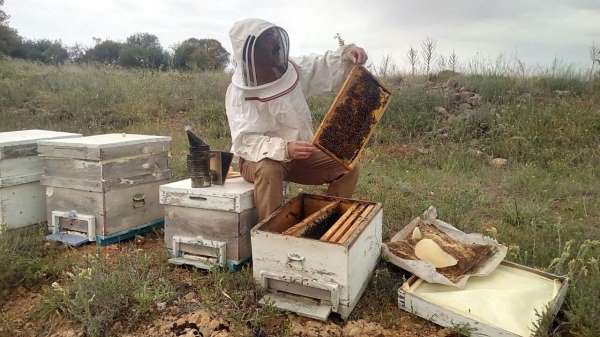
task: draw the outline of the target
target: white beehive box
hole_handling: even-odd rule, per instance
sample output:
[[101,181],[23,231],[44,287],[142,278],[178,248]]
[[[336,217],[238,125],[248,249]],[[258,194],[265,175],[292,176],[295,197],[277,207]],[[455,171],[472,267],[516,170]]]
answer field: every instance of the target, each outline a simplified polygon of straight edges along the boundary
[[171,177],[168,160],[171,137],[127,134],[107,134],[101,135],[60,140],[39,141],[39,152],[44,161],[45,172],[41,179],[42,185],[46,186],[47,210],[49,228],[54,235],[51,239],[67,241],[75,245],[83,241],[69,241],[79,236],[103,244],[113,243],[132,236],[151,227],[162,224],[163,212],[158,200],[159,185]]
[[41,130],[21,130],[23,131],[0,132],[0,224],[4,224],[11,228],[18,228],[46,221],[45,200],[45,192],[39,181],[43,171],[42,161],[37,154],[37,140],[63,138],[82,136],[79,134]]
[[568,279],[513,263],[504,261],[490,276],[470,278],[464,289],[437,284],[430,284],[412,275],[398,290],[398,304],[400,308],[445,327],[464,326],[472,330],[471,336],[502,337],[530,337],[535,335],[536,324],[544,313],[553,319],[558,312],[565,298],[568,286]]
[[334,201],[340,201],[348,206],[359,201],[346,199],[306,194],[299,194],[251,230],[253,265],[253,274],[255,281],[268,291],[261,303],[269,303],[281,309],[295,312],[301,315],[325,321],[331,312],[335,312],[345,319],[349,316],[365,289],[380,256],[382,237],[382,221],[383,211],[381,205],[361,200],[361,204],[369,205],[372,209],[369,214],[351,233],[343,242],[336,243],[312,238],[282,234],[299,222],[322,209],[322,205]]
[[224,185],[215,185],[205,188],[192,188],[190,178],[160,186],[160,203],[165,207],[165,245],[171,252],[173,256],[170,263],[193,265],[200,268],[208,269],[216,265],[234,270],[251,257],[250,230],[257,222],[257,215],[253,200],[254,186],[240,177],[227,179]]

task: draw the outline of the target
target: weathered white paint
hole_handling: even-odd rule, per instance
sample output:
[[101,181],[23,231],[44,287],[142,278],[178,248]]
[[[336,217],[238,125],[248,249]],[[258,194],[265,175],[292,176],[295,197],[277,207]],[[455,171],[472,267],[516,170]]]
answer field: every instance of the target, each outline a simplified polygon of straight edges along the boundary
[[191,188],[191,179],[182,180],[161,186],[160,191],[160,198],[161,204],[211,210],[221,210],[231,212],[240,213],[248,209],[254,208],[254,201],[253,197],[254,185],[245,181],[242,177],[227,179],[224,185],[216,185],[206,188]]
[[23,131],[0,132],[0,224],[5,224],[10,228],[22,227],[42,222],[46,220],[44,188],[39,183],[43,170],[41,159],[37,155],[37,140],[81,136],[78,134],[40,130],[21,130]]
[[[309,287],[334,289],[330,285],[337,285],[338,305],[332,300],[320,303],[331,307],[331,311],[339,313],[344,320],[348,317],[364,291],[380,255],[382,226],[382,210],[378,206],[376,215],[360,230],[355,240],[347,240],[345,244],[340,244],[264,231],[260,229],[265,223],[261,223],[251,230],[253,262],[253,274],[255,281],[261,285],[268,286],[269,278]],[[286,307],[282,309],[295,311],[302,316],[305,305],[299,302],[298,310],[290,309],[288,305],[291,297],[286,297]],[[314,291],[306,291],[303,295],[309,298],[314,298]],[[274,292],[273,288],[267,291]]]
[[41,156],[46,157],[78,159],[89,160],[108,160],[116,158],[130,157],[142,154],[154,154],[169,151],[171,138],[164,136],[141,135],[129,134],[106,134],[101,135],[58,140],[46,140],[38,142],[38,150]]
[[[250,257],[251,253],[250,242],[250,229],[258,222],[253,200],[253,184],[247,183],[241,178],[233,178],[226,181],[224,185],[217,185],[206,188],[191,188],[191,180],[187,179],[160,186],[160,202],[165,208],[165,246],[177,254],[202,255],[214,255],[206,250],[202,243],[212,241],[223,243],[222,252],[218,257],[233,263],[237,263]],[[173,249],[174,241],[176,237],[183,238],[202,238],[194,241],[198,244],[179,245],[179,250]],[[200,262],[190,260],[188,264],[200,267],[210,266],[210,263]],[[177,258],[171,262],[179,264],[185,263],[185,259]]]
[[0,187],[0,224],[5,224],[9,228],[18,228],[42,222],[46,220],[44,187],[37,181],[5,187]]
[[82,135],[78,134],[64,132],[60,132],[45,130],[32,129],[30,130],[24,130],[4,132],[0,132],[0,159],[2,159],[2,155],[4,148],[23,146],[31,144],[37,144],[37,141],[41,140],[63,138],[78,137]]
[[71,221],[84,221],[87,225],[87,232],[86,232],[88,241],[92,242],[96,240],[96,231],[95,216],[91,215],[78,214],[78,213],[70,211],[69,212],[59,211],[51,211],[51,220],[49,224],[49,229],[52,234],[56,234],[60,233],[63,228],[61,228],[61,219],[67,219]]
[[[39,141],[40,156],[44,161],[45,174],[40,179],[47,188],[47,215],[50,220],[53,212],[71,212],[93,216],[95,220],[95,234],[101,237],[105,237],[122,233],[138,228],[163,217],[163,209],[159,202],[159,185],[172,176],[168,164],[168,156],[170,137],[123,134],[109,134],[95,136]],[[61,226],[65,229],[94,235],[87,228],[88,222],[70,222],[61,220]]]
[[105,134],[92,136],[72,138],[57,140],[40,141],[39,145],[50,145],[62,147],[87,148],[98,148],[121,147],[125,147],[131,145],[152,143],[155,142],[170,142],[172,137],[164,136],[144,135],[120,133],[114,133],[112,134]]
[[[96,192],[47,186],[46,201],[47,217],[51,220],[53,211],[66,212],[74,211],[78,214],[94,215],[96,224],[96,234],[103,237],[126,232],[162,218],[164,214],[163,208],[158,202],[158,193],[159,185],[165,181],[154,182],[130,186],[111,190],[107,192]],[[70,230],[87,233],[87,223],[80,222],[68,225]]]
[[21,184],[40,180],[40,177],[43,171],[43,167],[41,159],[36,156],[26,156],[28,157],[12,158],[0,160],[0,187]]
[[[501,337],[530,337],[536,333],[524,334],[518,334],[513,332],[507,331],[502,324],[497,324],[477,318],[478,313],[474,311],[471,315],[460,312],[446,306],[424,298],[426,295],[420,295],[420,287],[427,283],[413,276],[398,289],[398,304],[400,308],[445,327],[451,327],[459,324],[466,325],[474,329],[473,336]],[[567,278],[540,271],[513,263],[504,261],[499,268],[507,270],[512,269],[520,273],[529,273],[532,279],[542,277],[560,284],[556,290],[554,298],[550,302],[548,306],[549,314],[552,318],[557,314],[565,298],[569,281]],[[486,313],[491,312],[498,308],[496,304],[509,305],[514,304],[516,308],[528,303],[517,303],[513,297],[512,302],[507,303],[506,301],[512,301],[507,297],[501,296],[498,298],[490,298],[490,309],[479,308]],[[465,292],[467,297],[469,291],[468,284],[466,289],[462,289],[448,288],[455,292]],[[500,295],[512,289],[506,289],[499,292]],[[435,287],[442,287],[439,284]],[[514,287],[518,288],[519,284]]]

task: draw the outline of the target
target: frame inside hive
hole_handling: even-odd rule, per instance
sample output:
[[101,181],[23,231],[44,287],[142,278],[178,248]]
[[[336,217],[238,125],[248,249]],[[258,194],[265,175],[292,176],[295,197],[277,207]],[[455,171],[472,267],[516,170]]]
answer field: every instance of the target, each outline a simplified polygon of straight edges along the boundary
[[380,120],[390,101],[391,92],[384,87],[368,70],[361,66],[354,66],[345,81],[325,116],[313,139],[313,144],[345,167],[350,169],[354,167],[362,150],[366,145],[377,124]]
[[275,211],[260,227],[264,230],[281,234],[318,240],[326,242],[344,244],[353,237],[355,232],[371,221],[379,209],[378,205],[370,202],[308,194],[300,194]]

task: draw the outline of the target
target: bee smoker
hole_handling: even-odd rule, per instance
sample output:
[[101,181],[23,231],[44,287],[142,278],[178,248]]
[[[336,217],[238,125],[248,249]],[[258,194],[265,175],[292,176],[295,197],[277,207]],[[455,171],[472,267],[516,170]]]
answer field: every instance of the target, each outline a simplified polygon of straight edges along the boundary
[[185,128],[189,144],[189,153],[187,156],[187,165],[188,173],[191,179],[192,184],[192,188],[211,187],[210,156],[211,158],[209,145],[208,145],[192,132],[191,128],[187,127]]

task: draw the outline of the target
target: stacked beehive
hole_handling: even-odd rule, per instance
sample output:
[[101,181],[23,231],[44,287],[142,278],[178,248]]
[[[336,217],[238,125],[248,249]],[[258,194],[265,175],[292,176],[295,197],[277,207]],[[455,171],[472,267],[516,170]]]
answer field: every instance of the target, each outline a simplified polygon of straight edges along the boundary
[[163,211],[158,200],[159,185],[171,177],[168,160],[171,137],[126,134],[107,134],[61,140],[40,141],[39,152],[44,161],[45,173],[42,177],[42,184],[46,186],[47,212],[50,231],[54,234],[50,238],[55,240],[66,241],[74,245],[95,240],[102,244],[116,242],[158,225],[162,225]]
[[23,131],[4,132],[0,133],[0,224],[6,225],[10,228],[17,228],[42,222],[46,220],[45,201],[45,195],[44,190],[39,181],[43,171],[42,163],[37,154],[37,140],[74,137],[79,137],[79,134],[41,130],[21,130]]
[[165,244],[172,254],[171,263],[193,265],[200,268],[208,269],[216,266],[227,267],[231,270],[235,270],[251,257],[250,230],[257,222],[257,214],[254,206],[253,195],[254,186],[239,177],[229,179],[222,185],[215,185],[204,188],[193,188],[191,178],[160,186],[160,202],[165,206]]

